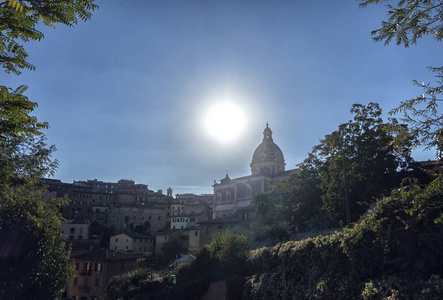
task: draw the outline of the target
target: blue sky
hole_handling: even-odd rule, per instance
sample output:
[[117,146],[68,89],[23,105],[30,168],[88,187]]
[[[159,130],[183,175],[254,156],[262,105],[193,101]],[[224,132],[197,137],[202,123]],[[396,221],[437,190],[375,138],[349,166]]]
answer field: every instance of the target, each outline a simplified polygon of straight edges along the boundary
[[[56,30],[44,27],[45,39],[25,46],[37,71],[24,71],[21,76],[2,75],[6,86],[28,85],[27,97],[39,104],[36,114],[40,120],[49,122],[51,127],[46,133],[49,144],[55,144],[58,149],[54,156],[61,162],[55,178],[68,182],[97,178],[104,181],[117,181],[124,178],[147,184],[152,190],[172,188],[175,193],[209,193],[214,180],[223,178],[227,169],[231,178],[248,175],[253,152],[261,141],[266,121],[274,133],[274,140],[283,151],[288,168],[294,168],[323,137],[351,118],[349,111],[353,103],[378,102],[386,113],[403,101],[423,92],[412,84],[412,79],[434,83],[434,75],[427,70],[426,66],[441,66],[441,45],[428,37],[407,49],[393,44],[386,47],[371,40],[370,31],[378,28],[387,8],[383,5],[359,9],[357,1],[98,1],[100,9],[94,12],[92,20],[70,29],[58,24]],[[246,129],[237,140],[222,145],[206,134],[202,120],[210,107],[227,98],[236,104],[247,117]],[[416,151],[413,157],[418,160],[433,159],[433,153]]]

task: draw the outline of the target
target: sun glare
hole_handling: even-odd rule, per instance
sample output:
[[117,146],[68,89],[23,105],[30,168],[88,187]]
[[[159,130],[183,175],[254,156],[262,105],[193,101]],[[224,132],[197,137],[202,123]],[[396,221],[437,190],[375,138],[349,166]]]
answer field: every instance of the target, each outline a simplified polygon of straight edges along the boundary
[[229,142],[234,140],[239,137],[245,128],[245,116],[239,107],[230,102],[223,102],[211,108],[206,115],[204,123],[205,128],[209,136],[221,142]]

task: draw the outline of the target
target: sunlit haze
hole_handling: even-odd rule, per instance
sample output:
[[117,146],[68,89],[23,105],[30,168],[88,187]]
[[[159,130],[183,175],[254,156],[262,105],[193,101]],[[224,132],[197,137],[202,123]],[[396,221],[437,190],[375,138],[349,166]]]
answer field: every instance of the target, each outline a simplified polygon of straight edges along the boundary
[[224,101],[214,106],[208,111],[204,120],[204,127],[209,137],[221,142],[230,142],[234,141],[240,137],[244,131],[246,122],[245,116],[243,112],[239,107],[232,103],[228,101]]
[[[48,144],[58,147],[53,157],[59,160],[59,167],[54,177],[65,182],[92,179],[115,182],[123,178],[146,184],[153,190],[173,188],[173,193],[211,193],[213,182],[224,178],[228,169],[230,178],[248,175],[253,152],[261,142],[267,121],[272,130],[274,140],[282,150],[288,170],[303,161],[324,136],[352,118],[350,110],[353,103],[379,102],[386,120],[389,111],[405,100],[424,93],[412,81],[435,82],[434,74],[428,71],[427,66],[437,66],[441,60],[441,44],[425,37],[407,49],[394,44],[385,46],[372,40],[370,32],[378,28],[386,15],[386,7],[382,5],[361,9],[356,1],[133,1],[123,6],[121,1],[98,0],[99,8],[88,22],[69,28],[59,25],[55,30],[41,27],[46,37],[41,41],[27,43],[28,61],[37,67],[34,72],[25,71],[19,76],[3,74],[1,84],[14,88],[23,84],[30,86],[25,95],[38,104],[35,114],[40,121],[47,121],[51,127],[45,131]],[[434,154],[416,151],[413,156],[418,160],[432,159]]]

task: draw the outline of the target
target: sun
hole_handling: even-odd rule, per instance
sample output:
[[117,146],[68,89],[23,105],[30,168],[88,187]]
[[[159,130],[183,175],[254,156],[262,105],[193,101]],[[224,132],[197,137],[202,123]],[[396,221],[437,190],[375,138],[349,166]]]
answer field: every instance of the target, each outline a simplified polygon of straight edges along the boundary
[[224,143],[233,141],[237,139],[243,132],[245,128],[246,122],[246,118],[242,110],[238,106],[231,102],[226,101],[218,104],[209,109],[205,117],[204,122],[204,126],[207,133],[210,137],[220,142]]

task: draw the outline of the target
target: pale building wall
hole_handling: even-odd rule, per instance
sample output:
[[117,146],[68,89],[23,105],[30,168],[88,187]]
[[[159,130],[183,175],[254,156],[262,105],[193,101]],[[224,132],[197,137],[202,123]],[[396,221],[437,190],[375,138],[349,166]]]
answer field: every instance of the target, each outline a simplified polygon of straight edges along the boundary
[[133,250],[133,239],[127,235],[125,234],[121,234],[113,236],[110,239],[110,244],[109,249],[112,250]]
[[84,224],[64,223],[66,224],[61,224],[62,230],[64,235],[66,239],[71,240],[85,240],[89,238],[89,231],[90,225],[88,224]]
[[189,246],[188,250],[190,253],[194,253],[199,251],[201,249],[200,246],[200,229],[196,229],[190,229],[189,232]]

